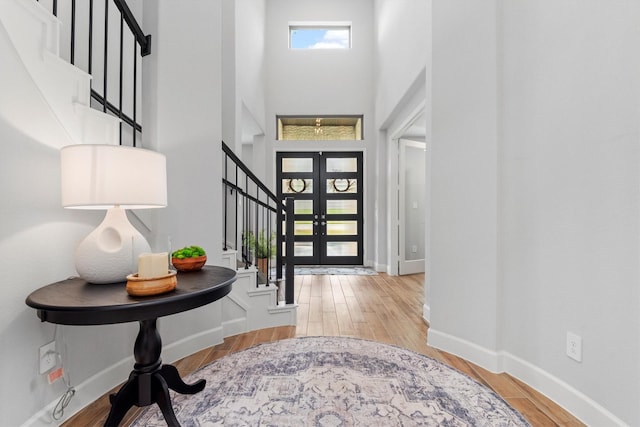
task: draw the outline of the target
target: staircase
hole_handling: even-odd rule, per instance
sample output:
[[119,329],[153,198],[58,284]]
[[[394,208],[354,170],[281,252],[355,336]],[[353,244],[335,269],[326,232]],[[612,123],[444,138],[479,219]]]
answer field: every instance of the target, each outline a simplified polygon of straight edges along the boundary
[[[119,143],[119,119],[90,107],[91,76],[60,57],[60,21],[35,0],[2,0],[0,4],[0,37],[2,45],[4,65],[16,80],[3,78],[3,94],[15,93],[15,96],[2,96],[0,102],[0,113],[17,128],[26,130],[37,140],[47,145],[59,148],[66,145],[86,143],[115,145]],[[34,115],[34,109],[40,112],[39,116]],[[25,109],[15,107],[21,104]],[[50,135],[60,135],[53,139]]]
[[264,328],[280,326],[295,325],[297,320],[297,305],[284,303],[282,295],[278,294],[280,288],[272,284],[258,284],[258,269],[254,266],[238,266],[237,260],[239,255],[236,250],[228,250],[223,253],[223,266],[237,270],[237,279],[233,286],[232,290],[225,299],[223,305],[223,324],[224,336],[230,336],[245,332]]
[[[2,74],[12,77],[0,79],[0,116],[10,122],[14,127],[30,134],[34,140],[56,149],[72,144],[120,144],[120,118],[91,107],[91,75],[63,59],[60,54],[61,22],[48,10],[35,0],[0,0],[0,53],[2,57]],[[236,259],[240,256],[235,250],[227,250],[223,257],[224,265],[238,271],[238,278],[231,293],[223,300],[223,335],[228,336],[266,327],[292,325],[296,324],[296,305],[278,303],[278,287],[273,283],[258,285],[257,269],[253,266],[238,267]]]

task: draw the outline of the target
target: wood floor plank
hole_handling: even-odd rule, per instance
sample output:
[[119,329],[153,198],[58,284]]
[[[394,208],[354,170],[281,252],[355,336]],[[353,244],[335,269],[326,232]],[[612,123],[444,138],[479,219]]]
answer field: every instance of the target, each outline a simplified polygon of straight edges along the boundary
[[366,321],[362,310],[360,306],[359,302],[355,296],[346,296],[345,298],[350,315],[353,323],[364,322]]
[[336,314],[336,310],[332,311],[327,311],[323,312],[323,336],[340,336],[340,331]]
[[[581,422],[554,402],[522,382],[506,374],[494,374],[454,355],[430,347],[425,343],[429,328],[422,317],[424,294],[424,274],[404,276],[392,276],[383,273],[373,276],[332,276],[300,275],[295,278],[295,300],[297,304],[297,325],[263,329],[225,338],[223,343],[204,349],[175,363],[183,376],[233,352],[241,351],[259,343],[304,336],[346,336],[367,339],[403,347],[443,362],[464,373],[492,389],[521,413],[534,427],[561,426],[585,426]],[[102,426],[110,409],[108,394],[117,391],[117,387],[65,422],[64,427]],[[128,412],[122,424],[127,427],[144,408],[135,408]]]
[[314,322],[322,322],[322,318],[323,310],[322,304],[323,300],[321,295],[317,296],[313,296],[310,298],[309,311],[309,323]]
[[335,304],[337,321],[339,326],[340,334],[347,336],[355,334],[355,328],[351,318],[347,304],[346,303]]
[[308,303],[304,304],[299,304],[297,308],[297,314],[296,335],[303,336],[307,334],[308,325],[309,313],[310,308]]
[[555,427],[559,426],[529,400],[525,398],[506,398],[505,400],[515,409],[521,413],[529,422],[531,424],[536,427]]

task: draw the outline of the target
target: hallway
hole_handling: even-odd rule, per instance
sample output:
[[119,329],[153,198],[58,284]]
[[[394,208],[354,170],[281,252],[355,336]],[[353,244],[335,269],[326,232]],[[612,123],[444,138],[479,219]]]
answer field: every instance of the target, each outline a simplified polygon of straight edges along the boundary
[[[425,339],[428,329],[422,317],[424,275],[394,276],[382,274],[374,276],[346,275],[301,275],[296,277],[296,292],[298,308],[298,321],[297,326],[262,329],[226,338],[223,343],[200,351],[175,363],[180,372],[184,376],[209,363],[226,355],[261,343],[302,336],[322,335],[327,336],[347,336],[377,341],[406,348],[444,362],[465,373],[481,383],[489,387],[525,416],[532,426],[584,426],[576,418],[539,393],[507,374],[496,375],[460,358],[427,346]],[[108,393],[65,423],[64,427],[89,426],[101,426],[109,410]],[[140,409],[128,413],[123,425],[129,425]]]

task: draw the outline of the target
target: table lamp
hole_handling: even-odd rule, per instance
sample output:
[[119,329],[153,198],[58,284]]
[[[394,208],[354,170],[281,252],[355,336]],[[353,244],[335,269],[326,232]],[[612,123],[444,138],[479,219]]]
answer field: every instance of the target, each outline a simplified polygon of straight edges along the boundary
[[126,209],[160,208],[167,205],[166,159],[164,155],[150,150],[123,146],[83,144],[63,147],[61,151],[61,186],[63,207],[71,209],[103,209],[108,211],[102,223],[81,242],[75,253],[75,266],[80,277],[91,283],[102,284],[126,281],[126,275],[136,272],[139,254],[145,252],[150,252],[150,246],[142,235],[127,219]]

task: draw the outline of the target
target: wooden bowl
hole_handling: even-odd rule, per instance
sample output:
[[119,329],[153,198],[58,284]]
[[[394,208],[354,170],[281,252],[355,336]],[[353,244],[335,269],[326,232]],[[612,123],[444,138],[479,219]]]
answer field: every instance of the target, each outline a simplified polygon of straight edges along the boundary
[[176,288],[177,280],[175,271],[168,271],[167,275],[151,278],[140,278],[137,273],[128,275],[127,280],[126,290],[129,295],[136,296],[145,296],[156,295],[172,291]]
[[196,271],[201,269],[205,265],[207,258],[205,254],[204,256],[187,258],[180,259],[176,258],[172,258],[172,264],[176,270],[183,272]]

